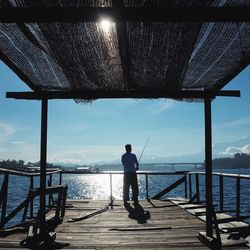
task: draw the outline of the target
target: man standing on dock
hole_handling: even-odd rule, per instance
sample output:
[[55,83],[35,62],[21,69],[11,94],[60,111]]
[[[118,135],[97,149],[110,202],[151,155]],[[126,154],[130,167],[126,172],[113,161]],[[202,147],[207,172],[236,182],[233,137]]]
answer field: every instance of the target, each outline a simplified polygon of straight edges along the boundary
[[124,168],[123,191],[123,198],[124,204],[125,206],[128,200],[129,202],[129,189],[131,185],[132,191],[132,199],[134,203],[134,204],[138,204],[138,184],[136,171],[139,169],[139,164],[137,160],[137,158],[135,154],[131,153],[132,149],[132,146],[128,143],[125,147],[126,153],[122,155],[121,160]]

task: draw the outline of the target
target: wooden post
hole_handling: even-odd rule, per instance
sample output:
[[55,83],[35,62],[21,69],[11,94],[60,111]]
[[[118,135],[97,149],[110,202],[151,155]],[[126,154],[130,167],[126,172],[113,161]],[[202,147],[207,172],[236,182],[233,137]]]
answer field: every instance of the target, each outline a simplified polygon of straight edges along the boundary
[[111,209],[113,209],[113,201],[112,188],[112,174],[110,174],[110,201]]
[[60,172],[59,177],[59,185],[63,184],[62,183],[62,172]]
[[223,175],[220,175],[219,179],[220,178],[219,184],[220,186],[220,211],[223,211],[224,209],[224,185],[223,180],[224,182]]
[[147,172],[145,176],[146,178],[146,198],[148,202],[149,200],[149,196],[148,183],[148,175]]
[[[30,219],[34,218],[33,217],[33,206],[34,208],[33,203],[33,199],[31,199],[30,204]],[[30,189],[33,189],[34,185],[33,175],[32,177],[31,175],[30,180]]]
[[204,100],[205,124],[205,170],[206,176],[205,174],[206,194],[206,236],[211,237],[213,236],[213,222],[212,217],[213,213],[212,192],[212,130],[211,123],[212,125],[211,112],[211,99],[208,95]]
[[236,216],[240,216],[240,177],[238,176],[236,180],[237,180],[236,189]]
[[65,215],[65,211],[66,203],[67,194],[68,186],[64,186],[63,189],[63,197],[62,206],[61,213],[61,217],[62,219]]
[[58,193],[57,204],[55,215],[56,219],[58,220],[60,217],[60,212],[62,208],[62,204],[64,193],[64,189],[62,189],[64,188],[60,189]]
[[199,204],[200,200],[200,196],[199,181],[199,174],[196,174],[196,189],[197,201]]
[[4,177],[3,184],[2,182],[1,195],[1,208],[2,206],[1,213],[1,217],[0,228],[4,227],[4,222],[6,214],[7,203],[8,193],[8,186],[9,178],[9,174],[5,174]]
[[48,110],[48,101],[46,98],[42,99],[41,116],[41,138],[40,159],[40,209],[39,213],[40,229],[41,235],[45,235],[46,231],[46,180],[47,150],[47,130]]
[[[49,204],[48,203],[49,206],[50,207],[52,203],[53,195],[51,194],[49,194],[49,202],[48,200]],[[50,174],[49,177],[49,185],[47,186],[52,186],[52,174]]]
[[192,176],[193,175],[189,174],[189,197],[190,201],[192,197]]
[[187,172],[185,172],[185,197],[187,200]]

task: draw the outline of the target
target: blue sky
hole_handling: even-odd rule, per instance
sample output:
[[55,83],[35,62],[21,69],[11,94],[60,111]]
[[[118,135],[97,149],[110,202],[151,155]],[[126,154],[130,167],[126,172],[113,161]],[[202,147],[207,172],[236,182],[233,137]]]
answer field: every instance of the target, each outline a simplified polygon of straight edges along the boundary
[[[152,157],[166,157],[175,156],[178,162],[178,156],[193,154],[204,151],[204,107],[202,103],[190,103],[171,100],[134,100],[130,99],[124,100],[118,99],[116,100],[97,100],[90,104],[77,104],[72,100],[49,100],[48,141],[48,162],[56,162],[75,163],[82,164],[119,159],[124,150],[124,144],[131,143],[135,152],[139,156],[146,141],[150,137],[149,142],[142,160]],[[0,61],[0,85],[1,89],[0,104],[0,159],[22,159],[26,161],[38,161],[40,149],[40,127],[41,105],[39,101],[31,101],[8,99],[4,98],[6,91],[29,91],[28,87],[10,70]],[[231,142],[233,147],[233,142],[246,137],[250,137],[250,82],[250,69],[249,67],[227,85],[225,89],[241,90],[242,98],[222,97],[217,97],[212,106],[213,136],[213,144]],[[245,146],[245,150],[250,149]]]

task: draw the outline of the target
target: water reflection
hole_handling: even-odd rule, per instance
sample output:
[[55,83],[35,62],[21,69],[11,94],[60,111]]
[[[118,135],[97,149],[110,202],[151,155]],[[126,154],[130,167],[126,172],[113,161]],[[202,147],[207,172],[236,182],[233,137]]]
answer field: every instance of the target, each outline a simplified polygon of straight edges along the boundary
[[[110,174],[77,174],[79,175],[71,174],[63,176],[63,183],[68,185],[68,193],[67,197],[70,199],[109,199],[111,194],[115,199],[122,200],[123,178],[123,174],[112,174],[112,192],[110,186]],[[179,178],[178,176],[156,176],[148,176],[148,193],[149,197],[151,197],[164,188],[165,188],[171,184]],[[145,175],[138,174],[139,199],[145,199],[146,195],[146,179]],[[177,194],[180,195],[180,193],[184,196],[184,184],[169,193],[173,196]],[[130,194],[130,198],[133,196]]]
[[[109,174],[88,175],[87,174],[83,175],[69,175],[64,177],[64,183],[68,184],[68,197],[72,199],[81,199],[85,198],[98,199],[109,199],[111,194],[110,179],[111,178]],[[112,175],[112,194],[115,199],[122,199],[122,197],[123,175],[119,174],[115,174],[117,175]]]

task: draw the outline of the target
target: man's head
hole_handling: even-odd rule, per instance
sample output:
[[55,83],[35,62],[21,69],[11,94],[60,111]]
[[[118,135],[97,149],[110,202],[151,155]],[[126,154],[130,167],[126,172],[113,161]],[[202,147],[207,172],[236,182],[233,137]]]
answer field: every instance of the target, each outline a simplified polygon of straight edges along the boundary
[[128,145],[125,145],[126,152],[131,152],[132,151],[132,147],[131,144],[126,144]]

